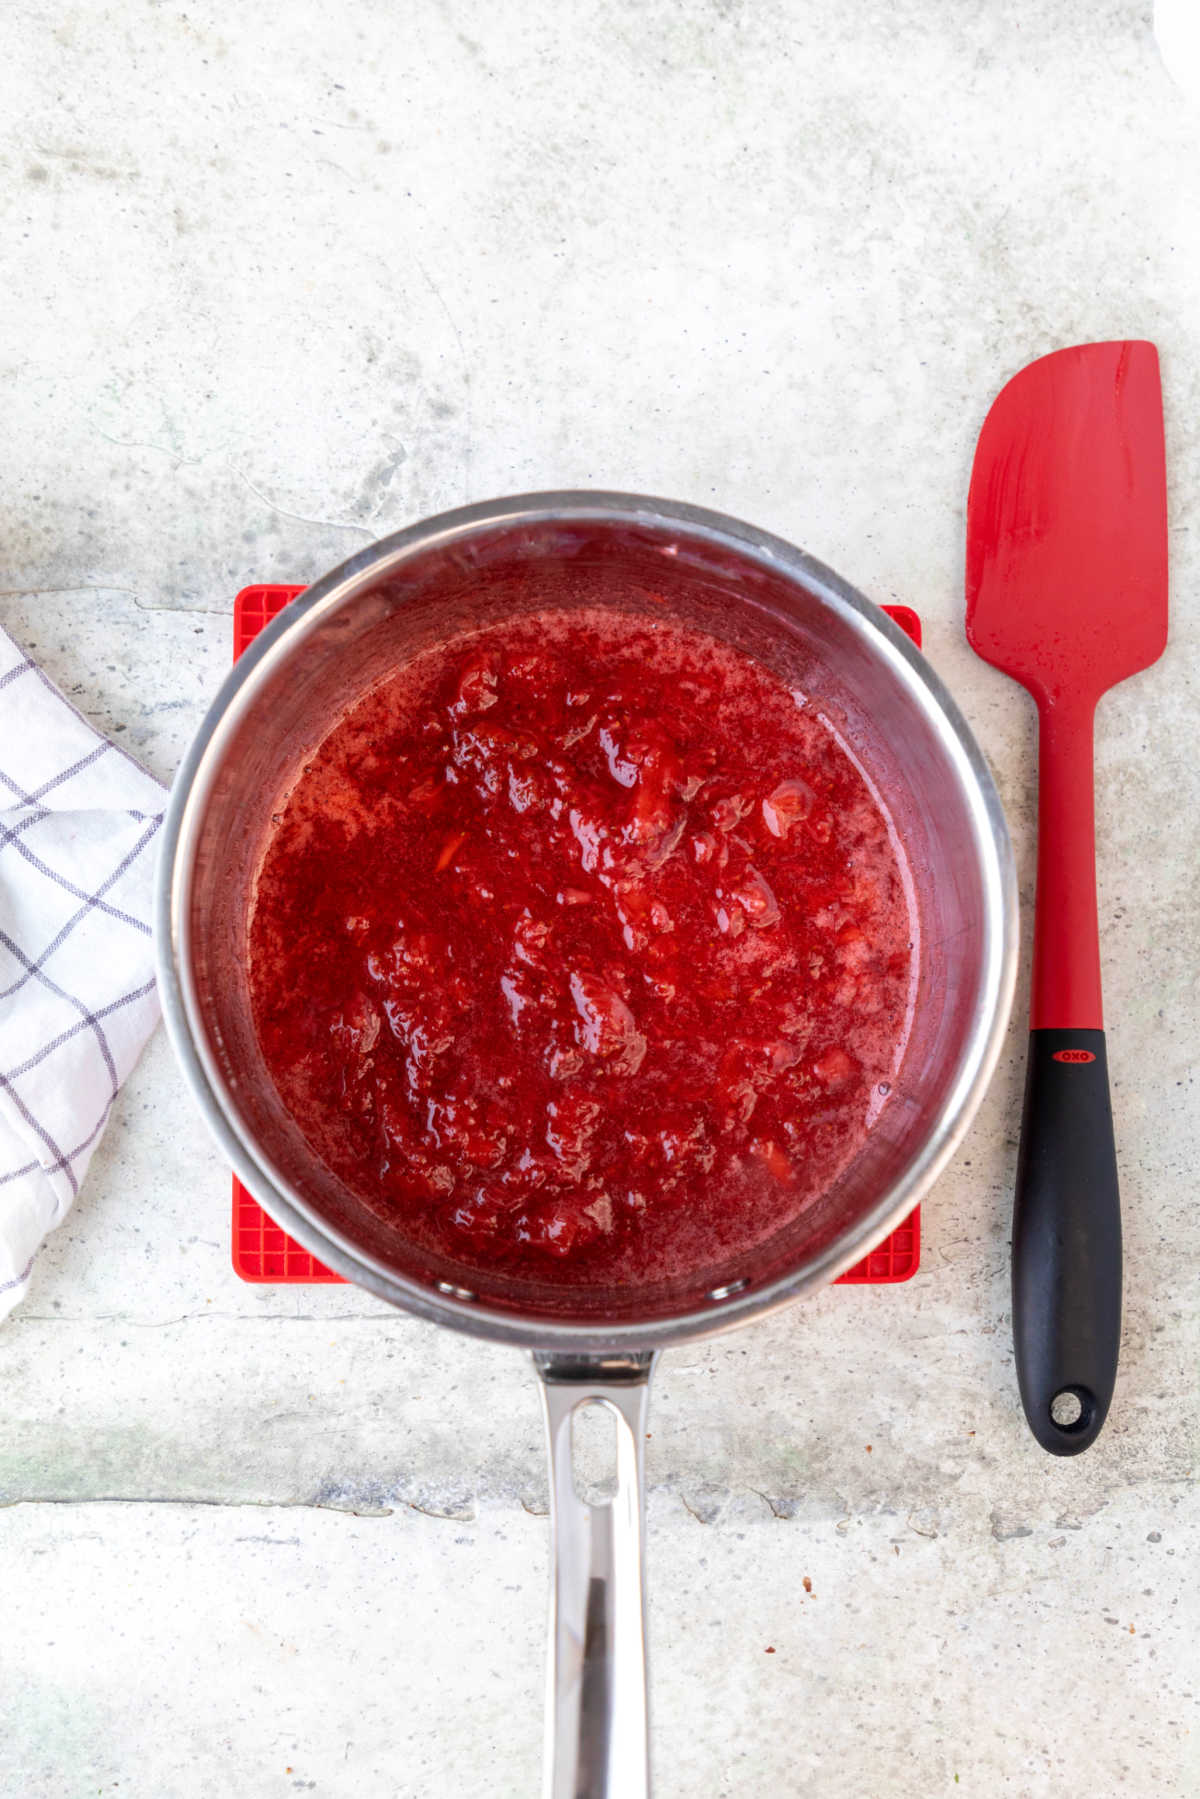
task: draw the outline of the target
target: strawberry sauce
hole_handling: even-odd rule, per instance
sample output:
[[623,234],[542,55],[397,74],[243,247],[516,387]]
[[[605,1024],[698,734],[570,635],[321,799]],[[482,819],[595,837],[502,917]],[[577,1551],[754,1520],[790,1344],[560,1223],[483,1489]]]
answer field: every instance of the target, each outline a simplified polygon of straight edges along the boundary
[[756,662],[693,628],[597,610],[542,614],[453,639],[374,688],[335,725],[281,803],[260,869],[250,930],[251,981],[259,1042],[281,1096],[314,1148],[346,1184],[423,1246],[455,1260],[573,1284],[639,1283],[707,1266],[768,1236],[826,1189],[856,1153],[885,1102],[904,1046],[915,965],[914,926],[894,832],[845,744],[820,710]]

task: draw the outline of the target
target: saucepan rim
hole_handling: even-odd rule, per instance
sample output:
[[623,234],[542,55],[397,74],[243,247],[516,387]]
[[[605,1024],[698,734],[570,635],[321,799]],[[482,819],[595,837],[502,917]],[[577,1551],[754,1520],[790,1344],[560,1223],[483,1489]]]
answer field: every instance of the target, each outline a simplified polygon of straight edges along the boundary
[[[994,1070],[1010,1014],[1017,964],[1017,890],[1012,852],[999,794],[982,753],[951,695],[932,667],[893,621],[823,563],[778,537],[718,512],[657,498],[604,491],[550,491],[498,499],[436,515],[370,545],[313,584],[252,642],[226,678],[184,757],[172,790],[161,833],[156,902],[158,977],[164,1020],[185,1078],[225,1157],[279,1226],[338,1274],[417,1316],[464,1332],[538,1351],[586,1356],[650,1350],[712,1334],[761,1316],[834,1279],[880,1244],[928,1190],[960,1143]],[[241,1125],[208,1045],[192,974],[190,908],[186,902],[206,799],[221,762],[221,749],[279,662],[293,655],[309,632],[344,601],[394,575],[409,559],[489,531],[590,522],[699,539],[793,580],[847,622],[886,661],[920,707],[954,767],[972,824],[983,894],[981,983],[957,1072],[919,1150],[871,1208],[814,1255],[771,1281],[730,1291],[715,1288],[706,1305],[677,1316],[614,1320],[535,1317],[484,1303],[445,1282],[436,1291],[385,1266],[328,1223],[291,1185]]]

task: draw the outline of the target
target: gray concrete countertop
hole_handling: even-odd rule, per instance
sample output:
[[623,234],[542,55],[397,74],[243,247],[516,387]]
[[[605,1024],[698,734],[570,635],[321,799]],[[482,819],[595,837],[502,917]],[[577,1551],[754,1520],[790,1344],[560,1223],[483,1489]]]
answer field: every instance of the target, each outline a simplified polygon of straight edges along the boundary
[[[923,1269],[907,1287],[830,1291],[758,1327],[664,1358],[647,1444],[655,1754],[660,1799],[1002,1799],[1200,1792],[1196,1219],[1200,780],[1196,765],[1200,461],[1200,119],[1162,70],[1144,3],[675,0],[245,6],[36,1],[8,9],[0,71],[0,620],[88,714],[166,779],[228,662],[233,592],[249,580],[310,580],[360,544],[431,510],[508,491],[591,484],[661,493],[739,513],[806,546],[879,601],[908,602],[996,768],[1032,899],[1033,711],[1021,692],[970,656],[962,635],[963,510],[976,432],[995,389],[1026,360],[1073,340],[1148,335],[1162,350],[1172,501],[1173,642],[1163,663],[1104,700],[1098,732],[1101,919],[1128,1252],[1122,1372],[1108,1430],[1088,1457],[1055,1463],[1033,1445],[1015,1395],[1008,1315],[1008,1245],[1027,975],[1003,1063],[967,1143],[925,1206]],[[77,1206],[39,1259],[33,1291],[0,1335],[0,1793],[22,1798],[526,1799],[538,1789],[547,1562],[546,1487],[535,1386],[521,1355],[441,1335],[350,1289],[245,1287],[228,1264],[228,1177],[191,1108],[160,1032],[127,1086]]]

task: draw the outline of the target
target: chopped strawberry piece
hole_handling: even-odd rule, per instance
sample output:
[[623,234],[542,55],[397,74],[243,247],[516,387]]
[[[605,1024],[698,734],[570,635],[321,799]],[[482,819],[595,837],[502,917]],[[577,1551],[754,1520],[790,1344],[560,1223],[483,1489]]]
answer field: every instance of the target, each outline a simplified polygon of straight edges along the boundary
[[762,875],[752,865],[748,865],[736,883],[730,887],[730,897],[737,902],[745,915],[747,923],[757,929],[766,929],[778,923],[781,915],[779,905],[770,886]]
[[466,717],[482,712],[494,706],[498,700],[498,657],[485,654],[473,658],[465,665],[459,678],[450,711],[456,715]]
[[452,833],[445,841],[434,867],[434,873],[441,873],[450,865],[462,844],[466,839],[466,832]]
[[762,816],[769,832],[778,839],[785,839],[794,824],[811,813],[815,797],[811,788],[805,781],[790,779],[779,784],[762,803]]
[[751,1145],[751,1149],[775,1179],[782,1183],[788,1183],[792,1178],[793,1172],[791,1163],[778,1144],[772,1139],[755,1139]]
[[813,1072],[818,1080],[827,1088],[836,1090],[844,1086],[852,1077],[855,1071],[855,1064],[845,1049],[837,1044],[826,1049],[813,1063]]
[[646,1052],[646,1039],[638,1030],[632,1011],[620,996],[612,982],[589,970],[576,970],[570,974],[570,991],[579,1019],[576,1030],[577,1040],[586,1052],[608,1060],[614,1072],[635,1075]]

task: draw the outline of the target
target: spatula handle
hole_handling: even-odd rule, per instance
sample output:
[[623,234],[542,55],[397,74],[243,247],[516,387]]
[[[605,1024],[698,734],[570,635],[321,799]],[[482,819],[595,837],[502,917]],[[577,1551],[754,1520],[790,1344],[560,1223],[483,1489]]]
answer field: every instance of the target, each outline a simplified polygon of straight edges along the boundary
[[1094,805],[1094,700],[1072,696],[1045,698],[1039,703],[1038,809],[1038,851],[1031,1014],[1031,1029],[1103,1029],[1095,864]]
[[1077,1454],[1092,1444],[1103,1425],[1113,1393],[1119,1349],[1122,1281],[1119,1195],[1103,1029],[1095,871],[1093,747],[1094,700],[1070,696],[1043,697],[1039,707],[1038,867],[1030,1044],[1013,1222],[1013,1328],[1019,1388],[1029,1425],[1041,1446],[1055,1455]]
[[1101,1431],[1112,1398],[1120,1341],[1122,1270],[1120,1209],[1104,1037],[1101,1030],[1044,1029],[1031,1031],[1013,1224],[1013,1308],[1015,1357],[1021,1397],[1029,1424],[1041,1447],[1056,1455],[1074,1455],[1087,1448]]

